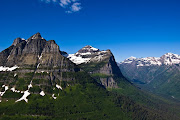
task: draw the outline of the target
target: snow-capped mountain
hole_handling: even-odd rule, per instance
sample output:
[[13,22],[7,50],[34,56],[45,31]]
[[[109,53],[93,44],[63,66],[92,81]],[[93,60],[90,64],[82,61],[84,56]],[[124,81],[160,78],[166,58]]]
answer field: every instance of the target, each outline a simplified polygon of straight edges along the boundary
[[100,50],[89,45],[88,45],[84,47],[77,52],[78,53],[73,54],[69,54],[67,58],[68,58],[74,63],[78,65],[78,64],[87,63],[93,61],[101,61],[106,58],[107,54],[108,54],[108,50],[106,51],[100,51]]
[[139,58],[131,57],[125,60],[119,64],[119,69],[120,67],[121,71],[125,77],[135,84],[136,84],[141,87],[157,93],[160,93],[164,95],[171,96],[172,98],[176,98],[180,99],[180,94],[179,90],[180,82],[180,55],[171,53],[167,53],[159,57],[155,57]]
[[123,78],[125,77],[123,76],[122,75],[120,70],[118,67],[113,55],[111,51],[109,50],[103,51],[105,50],[100,51],[100,50],[89,45],[88,45],[80,49],[77,53],[73,54],[70,54],[68,57],[71,61],[80,66],[80,68],[84,70],[90,74],[91,74],[91,76],[98,80],[101,84],[107,88],[118,88],[117,83],[118,85],[119,81],[118,79],[123,79],[127,82],[127,80]]
[[163,65],[169,65],[180,64],[180,55],[171,53],[167,53],[162,56],[160,57],[153,57],[141,58],[131,57],[127,59],[120,63],[121,64],[135,64],[137,66],[147,66],[160,65],[158,66]]

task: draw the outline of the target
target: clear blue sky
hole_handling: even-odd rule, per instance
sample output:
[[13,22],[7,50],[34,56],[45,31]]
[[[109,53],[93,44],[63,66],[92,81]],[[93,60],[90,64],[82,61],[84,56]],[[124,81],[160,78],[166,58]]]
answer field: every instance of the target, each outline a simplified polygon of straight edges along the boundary
[[[49,40],[54,39],[61,49],[69,53],[74,53],[82,47],[86,45],[91,45],[102,50],[111,49],[115,56],[118,62],[123,60],[131,56],[140,57],[154,56],[158,57],[168,52],[180,54],[180,0],[71,0],[71,4],[66,0],[60,7],[60,0],[52,2],[52,0],[0,0],[0,51],[10,46],[15,38],[21,37],[26,39],[37,32],[40,32],[45,39]],[[72,7],[75,2],[76,6]]]

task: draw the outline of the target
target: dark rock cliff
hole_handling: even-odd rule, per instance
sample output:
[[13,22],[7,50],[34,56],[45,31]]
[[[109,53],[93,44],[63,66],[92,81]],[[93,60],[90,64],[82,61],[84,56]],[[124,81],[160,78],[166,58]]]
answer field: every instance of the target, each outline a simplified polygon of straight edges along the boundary
[[[52,87],[56,85],[56,84],[60,85],[64,81],[69,84],[73,84],[74,79],[75,81],[75,76],[69,75],[70,74],[74,74],[80,70],[77,66],[61,54],[59,47],[54,40],[51,40],[47,41],[43,38],[42,38],[40,33],[36,33],[36,34],[32,36],[28,39],[27,40],[23,40],[20,38],[15,39],[12,45],[8,48],[0,53],[0,66],[4,66],[9,67],[17,66],[19,67],[17,70],[10,72],[8,76],[6,72],[7,71],[1,72],[2,80],[0,77],[0,84],[15,85],[17,88],[22,89],[27,88],[24,86],[27,86],[32,80],[33,85],[38,86],[39,86],[41,90],[45,90],[45,88],[47,92],[50,92]],[[20,79],[24,81],[23,87],[18,87]]]

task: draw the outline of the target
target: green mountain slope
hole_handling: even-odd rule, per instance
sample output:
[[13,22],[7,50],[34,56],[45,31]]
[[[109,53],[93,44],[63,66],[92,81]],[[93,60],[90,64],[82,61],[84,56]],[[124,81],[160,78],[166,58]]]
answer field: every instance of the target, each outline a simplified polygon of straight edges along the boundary
[[[137,89],[123,77],[121,78],[115,75],[120,71],[111,70],[111,78],[114,80],[115,84],[111,84],[119,87],[118,88],[110,87],[112,91],[108,91],[101,82],[97,82],[96,75],[93,79],[93,75],[100,73],[97,72],[90,75],[86,72],[85,72],[69,60],[63,56],[61,51],[59,50],[59,46],[53,41],[47,41],[41,37],[40,33],[37,33],[24,42],[24,40],[16,39],[11,47],[0,53],[0,57],[5,58],[0,60],[0,98],[0,119],[5,120],[9,119],[20,120],[34,119],[51,120],[68,119],[72,120],[77,119],[87,119],[98,120],[102,119],[113,120],[129,120],[136,119],[134,120],[145,119],[150,120],[172,119],[176,120],[178,117],[174,112],[170,113],[168,109],[166,112],[161,109],[154,109],[151,107],[144,106],[148,101],[143,104],[139,104],[143,100],[138,97],[140,101],[138,104],[137,100],[130,98],[130,92],[124,92],[128,90],[136,92]],[[111,57],[112,63],[108,63],[108,70],[112,68],[111,66],[115,65],[113,57]],[[109,72],[105,68],[103,73]],[[123,92],[118,93],[121,89]],[[156,105],[153,102],[151,105]],[[114,89],[119,91],[113,91]],[[163,105],[162,108],[166,108]],[[166,114],[162,114],[163,111]]]
[[[85,46],[76,53],[74,55],[70,55],[70,60],[71,60],[75,63],[82,69],[90,74],[95,80],[106,88],[113,93],[117,95],[122,95],[127,97],[139,104],[150,109],[154,111],[156,111],[156,113],[165,114],[171,114],[175,117],[174,118],[170,117],[172,119],[176,119],[177,116],[179,116],[180,106],[177,102],[172,102],[158,96],[153,95],[149,93],[143,91],[139,88],[136,87],[125,78],[122,74],[115,60],[113,55],[110,50],[105,51],[101,51],[98,49],[94,48],[91,46]],[[87,59],[88,57],[88,61],[83,62],[79,64],[79,62],[83,61],[83,59]]]
[[[131,82],[135,84],[141,88],[152,92],[153,93],[160,95],[166,98],[171,99],[180,100],[180,75],[180,69],[178,61],[179,61],[179,56],[175,54],[172,54],[168,53],[159,58],[157,58],[159,61],[154,62],[154,64],[150,64],[155,58],[149,58],[149,63],[147,60],[147,63],[142,63],[144,62],[143,60],[147,58],[135,59],[135,58],[131,60],[129,59],[125,60],[125,62],[122,62],[119,66],[124,76],[126,76]],[[159,64],[155,64],[156,62]],[[169,61],[169,62],[166,61],[170,60]],[[176,62],[177,60],[177,64]]]

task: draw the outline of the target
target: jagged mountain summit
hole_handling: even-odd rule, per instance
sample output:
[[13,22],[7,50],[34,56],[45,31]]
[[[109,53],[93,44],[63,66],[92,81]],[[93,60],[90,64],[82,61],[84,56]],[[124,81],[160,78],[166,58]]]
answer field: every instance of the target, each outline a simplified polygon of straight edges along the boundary
[[15,65],[19,66],[23,66],[23,67],[27,66],[27,67],[32,65],[32,66],[36,67],[39,63],[40,66],[37,66],[39,67],[46,67],[53,66],[60,67],[61,65],[60,61],[65,58],[61,55],[59,48],[59,47],[55,42],[54,40],[47,41],[43,38],[41,37],[40,33],[38,33],[25,40],[23,40],[20,38],[15,39],[12,45],[13,46],[11,46],[2,52],[0,54],[0,58],[1,58],[0,62],[0,66],[6,66],[10,67]]
[[158,66],[165,65],[171,65],[180,64],[180,55],[171,53],[167,53],[162,56],[158,58],[159,57],[153,57],[141,58],[131,57],[127,59],[120,63],[121,64],[127,64],[125,63],[130,64],[135,64],[137,66],[147,66],[160,65]]
[[[113,54],[112,53],[109,49],[100,51],[100,50],[89,45],[87,45],[74,54],[70,54],[68,57],[71,61],[80,66],[80,68],[81,68],[87,72],[104,86],[107,88],[118,88],[118,83],[121,81],[126,81],[128,82],[123,76],[121,73],[120,69],[118,67]],[[122,79],[123,80],[118,80],[118,79]]]
[[[2,86],[0,90],[4,92],[0,92],[0,96],[1,98],[5,94],[8,89],[12,92],[16,94],[25,94],[20,98],[16,101],[26,100],[24,101],[28,102],[27,98],[32,92],[40,95],[51,94],[54,99],[55,93],[52,92],[53,88],[54,87],[58,89],[62,89],[61,83],[64,81],[67,82],[68,80],[70,85],[74,78],[75,77],[64,77],[66,71],[67,72],[77,72],[80,70],[73,63],[63,56],[61,51],[60,51],[59,47],[55,42],[54,40],[47,41],[43,38],[42,38],[40,33],[36,33],[36,34],[30,37],[29,39],[25,40],[21,38],[16,38],[11,46],[0,53],[0,70],[1,74],[0,81],[0,86]],[[1,102],[3,99],[0,98]],[[3,91],[4,87],[6,89]],[[35,90],[33,89],[36,88]]]
[[159,57],[155,57],[139,58],[131,57],[125,60],[119,64],[119,66],[124,76],[128,78],[131,81],[141,87],[162,95],[178,99],[180,99],[180,94],[179,90],[180,80],[179,78],[180,74],[180,55],[171,53],[167,53]]
[[79,64],[88,63],[92,61],[102,61],[107,56],[108,52],[109,51],[100,51],[100,50],[89,45],[88,45],[84,47],[77,52],[78,53],[73,54],[69,54],[68,58],[73,62],[78,65]]

